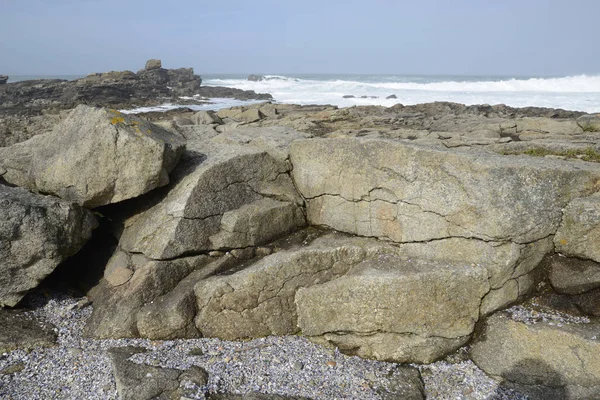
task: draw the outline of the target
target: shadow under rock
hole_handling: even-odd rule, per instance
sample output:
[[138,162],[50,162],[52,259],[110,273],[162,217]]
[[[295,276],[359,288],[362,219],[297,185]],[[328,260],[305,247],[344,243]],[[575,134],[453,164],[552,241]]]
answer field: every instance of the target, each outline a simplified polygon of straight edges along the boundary
[[530,400],[566,400],[570,399],[568,391],[565,387],[565,383],[561,375],[545,362],[538,360],[529,358],[522,360],[509,371],[503,375],[506,381],[501,384],[498,390],[489,400],[513,399],[518,398],[519,394],[526,396]]

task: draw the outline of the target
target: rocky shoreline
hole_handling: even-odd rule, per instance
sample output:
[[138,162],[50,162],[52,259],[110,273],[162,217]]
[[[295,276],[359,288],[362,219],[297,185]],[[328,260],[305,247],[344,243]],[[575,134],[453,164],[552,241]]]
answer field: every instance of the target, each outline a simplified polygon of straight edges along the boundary
[[[600,396],[600,332],[598,300],[600,293],[600,115],[552,109],[434,103],[411,106],[341,108],[263,103],[214,111],[173,110],[165,113],[126,114],[113,109],[122,99],[88,90],[90,101],[56,101],[57,114],[42,114],[43,105],[23,100],[17,107],[29,115],[13,130],[5,130],[0,149],[0,307],[0,317],[6,322],[0,332],[0,396],[11,398],[111,398],[134,399],[166,398],[451,399],[586,399]],[[114,81],[136,81],[132,105],[151,92],[147,76],[163,74],[159,60],[151,60],[139,74],[121,73]],[[192,71],[170,70],[165,75],[183,96],[197,96],[202,87]],[[103,73],[74,84],[96,88],[109,78]],[[11,118],[24,118],[9,105],[2,111]]]

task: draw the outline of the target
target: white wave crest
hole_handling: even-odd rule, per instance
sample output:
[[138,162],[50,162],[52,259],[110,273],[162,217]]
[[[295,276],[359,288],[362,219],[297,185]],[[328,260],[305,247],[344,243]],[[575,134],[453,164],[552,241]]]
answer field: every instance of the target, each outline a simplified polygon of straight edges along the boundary
[[[348,77],[344,76],[332,77],[315,76],[305,79],[275,75],[267,75],[270,79],[254,82],[243,79],[210,79],[205,81],[206,85],[226,86],[263,93],[270,93],[276,101],[286,103],[309,104],[331,104],[344,107],[355,105],[377,105],[390,106],[396,103],[413,104],[436,101],[449,101],[467,104],[505,104],[516,107],[533,106],[557,108],[594,112],[600,112],[600,75],[583,75],[554,78],[537,78],[521,79],[517,78],[497,79],[492,78],[477,80],[473,78],[455,78],[395,76]],[[397,95],[397,99],[386,99],[391,94]],[[355,96],[350,98],[343,96]]]

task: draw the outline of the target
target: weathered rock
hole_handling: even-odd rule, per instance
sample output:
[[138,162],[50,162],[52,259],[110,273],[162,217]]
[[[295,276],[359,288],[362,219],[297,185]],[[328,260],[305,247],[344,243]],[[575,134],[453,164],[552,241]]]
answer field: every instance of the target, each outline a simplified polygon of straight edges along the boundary
[[[297,228],[299,211],[293,211],[294,207],[279,203],[301,204],[288,173],[289,167],[286,163],[277,161],[266,152],[249,146],[224,145],[207,141],[200,143],[187,154],[185,162],[174,173],[174,184],[166,196],[158,193],[155,205],[127,220],[120,242],[122,248],[131,253],[142,253],[153,259],[170,259],[186,254],[194,254],[235,247],[233,242],[227,242],[222,232],[235,226],[250,229],[245,233],[250,245],[260,245]],[[277,204],[271,213],[263,214],[259,207],[250,207],[229,215],[223,220],[224,214],[267,198],[271,198],[270,204]],[[268,215],[273,223],[275,218],[279,222],[270,226],[261,225],[258,219]],[[289,215],[285,216],[280,213],[288,211]]]
[[304,215],[299,207],[293,203],[265,198],[242,206],[238,209],[224,213],[221,219],[221,231],[210,238],[212,244],[216,249],[243,248],[266,243],[279,237],[283,233],[289,232],[305,225]]
[[557,292],[573,295],[580,294],[600,287],[600,264],[590,260],[583,260],[576,258],[563,257],[559,256],[555,256],[551,258],[549,278],[552,285]]
[[6,84],[9,78],[8,76],[4,75],[0,75],[0,85]]
[[151,59],[147,61],[145,65],[145,70],[149,71],[162,68],[162,64],[161,60],[157,59]]
[[394,94],[387,96],[386,99],[397,99],[397,96]]
[[513,320],[503,312],[489,318],[486,322],[479,338],[472,346],[471,355],[474,362],[487,373],[493,376],[498,376],[532,391],[534,395],[540,390],[540,386],[548,388],[551,393],[561,392],[565,398],[573,399],[594,398],[600,394],[600,342],[596,339],[600,333],[600,327],[595,323],[584,324],[540,322],[529,324]]
[[600,177],[600,166],[590,163],[574,163],[529,157],[509,157],[484,153],[452,151],[387,140],[341,139],[296,140],[291,146],[291,158],[295,183],[307,202],[308,219],[311,224],[328,226],[345,232],[391,240],[399,243],[437,240],[450,237],[477,238],[488,241],[510,241],[518,243],[527,243],[539,240],[555,233],[561,221],[562,209],[574,198],[591,194],[597,190]]
[[600,263],[600,194],[595,194],[591,196],[575,199],[568,204],[564,211],[561,225],[556,234],[554,239],[557,251],[567,255],[596,261]]
[[577,118],[576,122],[579,126],[585,132],[600,132],[600,114],[590,114],[586,115],[583,115]]
[[355,96],[353,95],[343,95],[345,96],[341,96],[346,99],[355,98]]
[[411,400],[420,400],[425,399],[425,392],[423,383],[419,371],[415,368],[403,366],[399,366],[391,370],[388,376],[388,383],[386,388],[381,388],[378,392],[382,399],[383,400],[394,400],[398,399]]
[[[52,194],[90,208],[117,202],[138,196],[151,190],[169,183],[169,172],[175,167],[185,147],[184,141],[173,134],[155,125],[138,118],[122,114],[116,111],[79,106],[49,134],[17,145],[19,149],[24,149],[31,153],[31,163],[24,175],[30,179],[30,189]],[[26,180],[18,175],[15,180],[10,174],[4,174],[4,179],[11,183],[21,184]],[[9,165],[10,157],[1,162],[6,169],[23,170],[22,166]],[[12,148],[5,148],[5,152],[10,153]]]
[[198,313],[195,322],[198,329],[206,337],[217,337],[225,339],[234,339],[287,334],[298,332],[296,308],[294,304],[294,296],[299,288],[314,285],[342,275],[355,265],[370,257],[387,252],[395,252],[394,248],[370,239],[350,238],[342,236],[330,235],[319,239],[305,248],[275,253],[231,275],[215,276],[199,282],[195,287]]
[[228,270],[252,256],[251,254],[237,258],[230,253],[223,256],[200,269],[192,272],[178,283],[173,289],[161,296],[157,297],[140,308],[135,317],[137,330],[140,336],[145,338],[166,340],[178,338],[188,338],[201,337],[200,332],[195,328],[194,319],[196,312],[196,300],[193,287],[200,281],[216,273]]
[[144,348],[123,347],[110,349],[109,353],[113,368],[119,399],[124,400],[138,400],[165,399],[178,400],[195,394],[194,388],[198,390],[208,383],[208,373],[200,367],[193,366],[185,371],[176,369],[156,367],[144,364],[138,364],[128,359],[133,355],[144,352]]
[[34,288],[64,260],[78,251],[91,236],[92,230],[98,225],[92,213],[78,206],[56,198],[31,193],[24,189],[0,185],[0,261],[0,306],[15,306],[27,292]]
[[[208,265],[212,259],[206,256],[185,257],[169,261],[160,261],[149,259],[139,254],[131,255],[121,250],[117,250],[107,265],[104,278],[89,294],[94,304],[94,310],[85,327],[85,335],[96,338],[110,338],[139,337],[137,314],[147,304],[175,288],[180,281],[194,271],[200,271],[206,267],[207,275],[213,272]],[[119,273],[129,277],[118,281],[110,278],[117,271],[123,271]],[[160,324],[161,320],[165,317],[165,326],[164,330],[168,330],[170,326],[166,317],[161,316],[160,320],[152,321],[156,324]]]
[[54,327],[47,323],[43,323],[25,315],[21,312],[0,309],[0,354],[19,349],[29,351],[41,347],[50,347],[55,345],[57,336],[54,331]]
[[298,315],[298,324],[304,335],[330,342],[341,350],[363,357],[400,362],[431,362],[449,352],[454,350],[467,341],[479,316],[482,299],[489,290],[487,272],[484,268],[465,265],[447,265],[424,261],[408,260],[404,258],[382,256],[357,265],[343,276],[325,283],[299,289],[295,298]]

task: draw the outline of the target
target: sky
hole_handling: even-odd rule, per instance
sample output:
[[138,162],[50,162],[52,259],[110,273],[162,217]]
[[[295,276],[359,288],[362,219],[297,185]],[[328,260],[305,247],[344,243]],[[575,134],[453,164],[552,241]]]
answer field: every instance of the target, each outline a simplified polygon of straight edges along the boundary
[[149,58],[162,58],[164,68],[193,67],[197,74],[222,73],[284,73],[293,74],[316,73],[561,76],[581,74],[600,74],[600,32],[598,28],[600,0],[441,0],[400,1],[384,0],[345,1],[227,0],[134,1],[122,0],[0,0],[0,74],[27,75],[85,74],[113,70],[140,70]]

